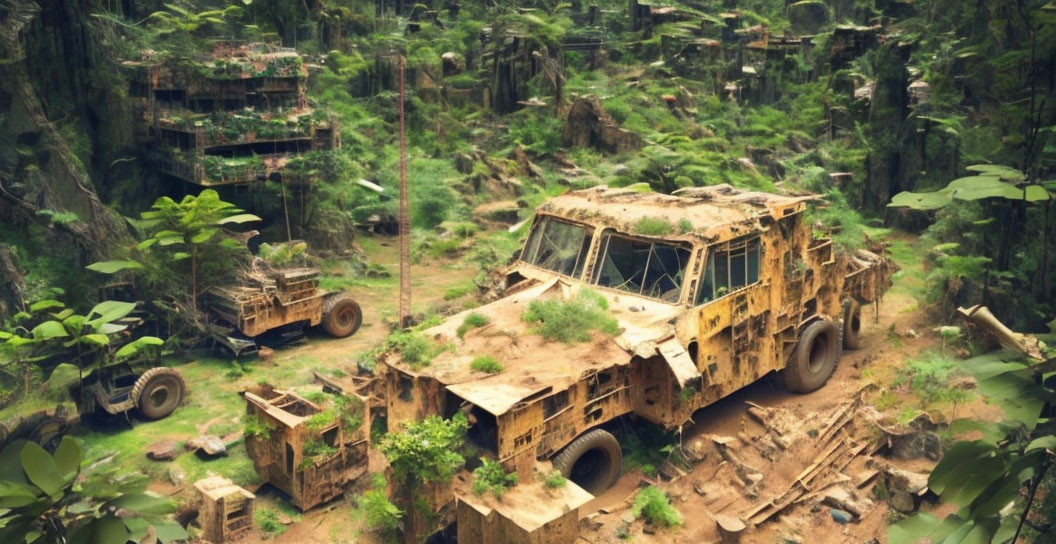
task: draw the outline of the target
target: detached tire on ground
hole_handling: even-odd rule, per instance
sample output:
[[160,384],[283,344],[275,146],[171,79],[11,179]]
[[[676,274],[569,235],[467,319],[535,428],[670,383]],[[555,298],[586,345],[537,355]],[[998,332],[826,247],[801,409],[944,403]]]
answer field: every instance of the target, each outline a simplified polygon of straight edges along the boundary
[[783,372],[785,385],[791,391],[799,393],[809,393],[823,386],[833,373],[840,356],[840,332],[836,324],[826,320],[820,320],[810,323],[805,327],[786,367]]
[[564,476],[595,496],[599,495],[610,488],[616,481],[620,473],[622,462],[622,453],[618,442],[612,434],[602,429],[595,429],[581,435],[573,441],[552,460],[554,468]]
[[352,335],[359,329],[362,323],[362,312],[359,305],[349,295],[341,293],[330,297],[325,300],[323,305],[322,326],[327,333],[337,338],[344,338]]
[[861,330],[861,306],[857,301],[850,299],[845,306],[843,321],[843,345],[844,349],[855,350],[860,349],[862,345],[860,334]]
[[173,412],[182,401],[186,390],[185,382],[181,374],[176,369],[161,367],[156,367],[150,369],[139,377],[134,385],[131,396],[136,406],[145,417],[154,420],[165,418]]

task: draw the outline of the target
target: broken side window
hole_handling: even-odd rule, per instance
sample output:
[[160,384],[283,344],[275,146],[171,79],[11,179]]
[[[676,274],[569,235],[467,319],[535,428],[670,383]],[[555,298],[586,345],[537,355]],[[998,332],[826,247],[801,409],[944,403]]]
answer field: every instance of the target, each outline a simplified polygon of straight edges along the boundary
[[591,232],[585,227],[548,217],[544,217],[536,223],[522,252],[521,259],[526,262],[571,277],[578,277],[582,272],[592,239]]
[[605,287],[609,287],[671,302],[677,302],[680,297],[685,270],[690,254],[689,249],[675,245],[634,239],[607,233],[602,241],[601,255],[593,283]]
[[704,270],[700,289],[697,294],[696,304],[703,304],[722,297],[730,292],[755,283],[759,280],[760,246],[759,237],[743,239],[712,247],[709,251],[708,260]]

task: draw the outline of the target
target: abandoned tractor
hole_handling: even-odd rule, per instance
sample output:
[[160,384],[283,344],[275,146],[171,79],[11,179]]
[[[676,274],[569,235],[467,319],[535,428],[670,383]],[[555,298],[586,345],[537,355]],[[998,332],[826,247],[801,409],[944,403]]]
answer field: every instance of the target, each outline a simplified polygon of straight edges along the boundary
[[171,414],[181,403],[186,393],[186,382],[178,370],[166,367],[153,367],[141,372],[130,363],[116,363],[94,370],[89,374],[84,376],[74,388],[73,395],[76,400],[78,412],[83,416],[101,411],[111,415],[121,414],[137,409],[142,416],[152,420],[162,419]]
[[[822,387],[834,372],[843,349],[860,345],[861,305],[877,300],[890,285],[894,268],[881,249],[838,252],[831,239],[817,236],[804,213],[812,196],[783,196],[719,186],[686,189],[667,195],[601,187],[568,193],[539,206],[531,232],[515,263],[506,272],[506,291],[502,299],[455,316],[423,333],[439,345],[452,345],[426,364],[405,361],[397,351],[383,359],[383,385],[390,431],[434,413],[448,417],[462,410],[472,423],[467,439],[528,481],[535,462],[544,460],[595,496],[615,483],[621,468],[621,449],[610,423],[629,414],[669,429],[686,423],[693,413],[772,372],[780,372],[788,389],[805,394]],[[582,343],[547,342],[522,316],[533,301],[572,301],[579,297],[599,298],[605,301],[596,305],[619,325],[615,335],[598,332]],[[471,361],[482,355],[498,360],[502,368],[495,374],[472,369]],[[468,330],[463,324],[471,312],[485,325]]]
[[299,334],[306,327],[320,326],[333,337],[342,338],[353,335],[362,324],[362,313],[359,305],[346,293],[325,291],[319,287],[319,270],[311,267],[256,270],[242,274],[238,285],[212,288],[208,293],[211,312],[224,326],[214,328],[212,336],[216,342],[229,350],[236,358],[257,351],[256,338],[270,331],[292,331]]

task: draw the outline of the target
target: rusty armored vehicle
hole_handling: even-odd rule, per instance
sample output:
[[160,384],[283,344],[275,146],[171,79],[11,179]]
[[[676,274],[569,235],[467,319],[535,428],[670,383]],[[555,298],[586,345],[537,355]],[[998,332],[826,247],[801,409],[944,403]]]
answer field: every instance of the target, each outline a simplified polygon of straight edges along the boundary
[[[551,460],[555,469],[595,496],[612,485],[619,475],[622,453],[611,423],[629,415],[670,429],[688,421],[692,413],[773,372],[780,372],[788,389],[805,394],[822,387],[834,372],[843,347],[858,347],[862,304],[877,300],[890,285],[895,266],[885,258],[883,250],[839,252],[830,238],[816,236],[804,213],[812,196],[784,196],[717,186],[681,190],[671,195],[598,187],[555,197],[538,208],[530,234],[516,261],[505,271],[505,296],[471,311],[485,316],[489,324],[458,334],[468,311],[424,332],[436,343],[453,345],[425,366],[407,364],[397,352],[384,358],[382,382],[390,431],[431,414],[467,413],[471,424],[467,439],[527,480],[537,461]],[[570,299],[587,289],[603,296],[620,329],[615,337],[595,332],[590,342],[571,344],[544,341],[521,316],[533,300]],[[471,361],[486,354],[500,361],[504,369],[494,375],[472,370]],[[666,223],[669,229],[643,228],[643,222]]]
[[333,337],[342,338],[353,335],[362,324],[362,311],[357,302],[348,294],[341,292],[329,292],[319,287],[319,269],[312,267],[281,268],[259,267],[241,274],[238,284],[212,288],[208,293],[210,311],[222,325],[213,329],[213,338],[220,345],[228,349],[236,358],[257,350],[256,338],[270,331],[302,331],[306,327],[319,326]]

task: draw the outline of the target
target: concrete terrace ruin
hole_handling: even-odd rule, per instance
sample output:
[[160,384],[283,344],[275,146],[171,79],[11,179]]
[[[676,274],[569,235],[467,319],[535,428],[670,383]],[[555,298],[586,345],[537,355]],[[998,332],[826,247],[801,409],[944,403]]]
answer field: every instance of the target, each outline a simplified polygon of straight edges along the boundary
[[294,50],[261,43],[242,45],[222,41],[215,43],[209,55],[199,58],[167,57],[146,51],[141,60],[124,62],[123,66],[130,72],[130,96],[137,125],[135,133],[152,165],[161,173],[201,186],[234,185],[266,180],[303,185],[312,183],[324,151],[341,146],[336,121],[326,111],[314,109],[309,103],[306,93],[309,70],[302,56]]

